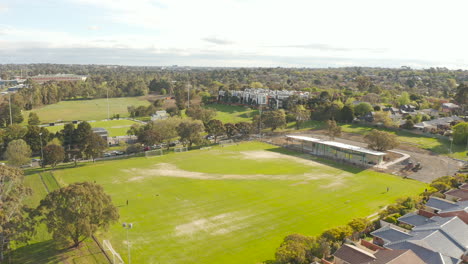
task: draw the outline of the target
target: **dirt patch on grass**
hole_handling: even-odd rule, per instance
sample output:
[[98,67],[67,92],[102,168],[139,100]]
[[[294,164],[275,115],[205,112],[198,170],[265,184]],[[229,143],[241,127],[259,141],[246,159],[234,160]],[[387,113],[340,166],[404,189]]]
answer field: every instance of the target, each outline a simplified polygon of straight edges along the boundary
[[130,182],[143,180],[150,177],[173,177],[206,180],[224,180],[228,179],[245,180],[257,180],[261,179],[272,180],[297,180],[308,181],[326,178],[330,178],[330,174],[322,174],[306,173],[299,175],[276,175],[254,174],[250,175],[228,174],[220,174],[196,172],[183,170],[172,164],[166,163],[159,163],[152,168],[146,169],[140,169],[136,168],[128,169],[123,170],[130,175],[137,175],[127,180]]
[[207,218],[202,218],[183,224],[179,225],[175,227],[174,232],[176,236],[192,236],[199,232],[207,232],[213,235],[222,235],[227,234],[233,231],[241,229],[246,227],[245,220],[250,216],[246,216],[233,213],[226,213]]

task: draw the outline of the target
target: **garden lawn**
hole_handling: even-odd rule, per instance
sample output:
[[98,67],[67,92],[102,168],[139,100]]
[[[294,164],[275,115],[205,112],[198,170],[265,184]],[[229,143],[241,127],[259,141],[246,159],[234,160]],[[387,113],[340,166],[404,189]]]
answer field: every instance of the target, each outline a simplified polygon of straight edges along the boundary
[[205,107],[211,109],[218,111],[214,119],[220,120],[224,123],[251,122],[254,115],[258,114],[258,110],[257,110],[242,106],[227,105],[221,104],[210,104]]
[[119,207],[120,221],[111,226],[109,233],[99,234],[100,240],[109,239],[116,250],[127,260],[127,233],[121,226],[122,222],[133,223],[133,228],[128,233],[133,263],[256,263],[273,258],[275,250],[286,235],[293,233],[317,235],[328,228],[345,224],[353,218],[368,216],[401,196],[418,194],[427,186],[423,183],[386,174],[339,165],[326,161],[318,162],[308,155],[300,154],[260,142],[250,142],[236,145],[178,153],[172,153],[159,157],[137,158],[82,164],[77,168],[56,170],[54,174],[61,185],[84,181],[96,181],[112,196],[114,204]]
[[[92,100],[78,100],[62,101],[56,104],[49,105],[39,108],[31,110],[38,114],[41,122],[46,123],[61,121],[86,120],[102,120],[107,118],[107,99],[94,99]],[[143,99],[143,97],[126,97],[122,98],[110,98],[109,101],[110,116],[118,114],[122,117],[129,117],[127,107],[132,105],[137,106],[143,105],[146,106],[150,104],[149,102]],[[24,111],[25,123],[30,111]]]
[[[99,121],[93,122],[89,122],[92,127],[99,127],[104,128],[109,132],[109,136],[113,137],[118,136],[122,136],[127,135],[127,131],[129,130],[131,126],[135,124],[140,125],[141,123],[130,120],[122,119],[120,120]],[[59,131],[63,129],[63,125],[58,125],[54,126],[46,127],[50,132],[54,133]]]

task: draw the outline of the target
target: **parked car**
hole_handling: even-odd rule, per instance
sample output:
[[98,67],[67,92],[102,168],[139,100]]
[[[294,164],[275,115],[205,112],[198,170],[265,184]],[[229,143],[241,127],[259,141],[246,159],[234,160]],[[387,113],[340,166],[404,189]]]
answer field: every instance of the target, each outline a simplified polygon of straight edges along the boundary
[[115,154],[118,155],[123,155],[126,153],[122,151],[115,151]]
[[104,152],[103,157],[111,157],[111,154],[109,153],[105,153]]
[[25,164],[20,166],[20,168],[28,168],[32,167],[32,163],[28,163],[30,164]]

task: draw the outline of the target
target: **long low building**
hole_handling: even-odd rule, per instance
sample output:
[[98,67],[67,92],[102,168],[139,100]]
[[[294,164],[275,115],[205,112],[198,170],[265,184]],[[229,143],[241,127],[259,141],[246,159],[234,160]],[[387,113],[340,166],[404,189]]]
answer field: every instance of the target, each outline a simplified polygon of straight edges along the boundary
[[287,135],[288,144],[289,146],[314,155],[327,157],[336,160],[350,163],[360,165],[370,166],[379,164],[383,162],[383,158],[387,153],[372,150],[356,146],[333,141],[328,141],[310,137],[304,136]]

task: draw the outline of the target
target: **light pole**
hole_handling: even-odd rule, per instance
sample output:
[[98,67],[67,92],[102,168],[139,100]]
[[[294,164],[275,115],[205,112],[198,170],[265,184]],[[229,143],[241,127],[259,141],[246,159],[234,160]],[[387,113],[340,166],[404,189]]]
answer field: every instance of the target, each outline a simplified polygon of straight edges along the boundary
[[41,167],[43,167],[43,162],[44,164],[43,157],[43,150],[42,137],[42,133],[43,132],[39,133],[40,139],[41,155]]
[[454,137],[450,136],[449,139],[451,143],[450,146],[450,154],[452,154],[452,148],[453,142],[453,138]]
[[11,100],[11,94],[9,91],[8,95],[9,93],[9,106],[10,120],[10,125],[12,125],[12,115]]
[[131,260],[130,247],[130,242],[128,236],[128,230],[131,229],[132,229],[133,225],[132,223],[125,223],[125,221],[122,225],[127,231],[127,239],[128,255],[128,263],[131,264]]
[[109,100],[109,89],[107,86],[107,112],[108,120],[110,120],[110,115]]

